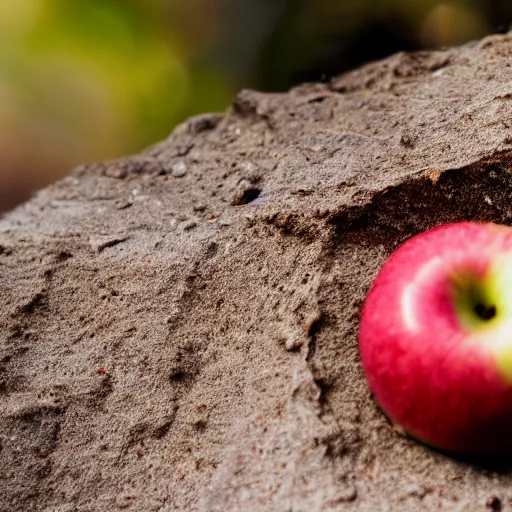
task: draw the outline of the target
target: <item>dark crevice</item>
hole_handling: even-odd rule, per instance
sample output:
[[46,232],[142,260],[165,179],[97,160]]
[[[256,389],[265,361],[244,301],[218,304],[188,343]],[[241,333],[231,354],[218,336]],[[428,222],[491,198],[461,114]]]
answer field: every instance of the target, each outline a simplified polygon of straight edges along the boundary
[[172,381],[182,382],[183,381],[186,379],[187,375],[184,371],[179,370],[174,372],[173,372],[169,375],[169,379]]
[[320,378],[317,378],[313,380],[320,390],[319,403],[323,410],[328,404],[328,394],[330,390],[330,385],[327,384],[325,380]]
[[306,361],[310,361],[313,357],[316,351],[317,347],[317,336],[322,327],[325,323],[326,319],[323,313],[315,317],[308,327],[307,334],[310,338],[308,346],[308,351],[306,357]]
[[322,316],[317,316],[311,323],[308,328],[307,335],[310,337],[314,339],[321,328],[322,326],[323,320],[324,320]]
[[73,257],[72,253],[71,253],[68,251],[60,251],[57,257],[58,261],[65,261]]
[[466,220],[470,221],[493,222],[508,225],[512,223],[512,177],[510,173],[511,158],[508,154],[501,162],[480,163],[460,169],[446,171],[437,178],[421,177],[384,190],[376,194],[369,204],[355,206],[331,218],[329,222],[335,227],[334,246],[344,242],[366,245],[382,245],[391,251],[406,239],[418,233],[438,225]]
[[45,298],[45,293],[41,292],[39,292],[34,295],[26,304],[21,307],[21,312],[29,314],[34,313],[35,310],[41,305]]
[[254,187],[253,188],[249,188],[244,191],[240,200],[240,204],[248,204],[257,199],[260,195],[262,191],[258,188]]

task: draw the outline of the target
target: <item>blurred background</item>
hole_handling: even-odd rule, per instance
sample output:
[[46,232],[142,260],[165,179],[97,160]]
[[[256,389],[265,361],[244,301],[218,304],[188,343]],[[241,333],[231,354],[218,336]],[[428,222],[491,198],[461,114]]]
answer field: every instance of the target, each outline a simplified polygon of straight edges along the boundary
[[512,21],[512,2],[507,0],[175,0],[0,0],[0,213],[29,197],[33,191],[62,176],[79,163],[112,158],[135,152],[167,136],[175,125],[194,113],[223,111],[239,88],[255,88],[267,91],[281,91],[303,81],[323,81],[343,71],[401,50],[412,50],[460,44],[490,33],[507,31]]

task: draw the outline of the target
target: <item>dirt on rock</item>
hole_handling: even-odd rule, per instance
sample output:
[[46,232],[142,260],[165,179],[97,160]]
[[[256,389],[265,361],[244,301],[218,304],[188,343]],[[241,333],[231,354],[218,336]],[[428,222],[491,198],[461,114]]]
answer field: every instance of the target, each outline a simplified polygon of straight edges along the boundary
[[134,157],[81,167],[0,220],[0,511],[91,512],[112,510],[212,512],[429,511],[512,510],[512,467],[456,460],[425,447],[397,432],[372,400],[361,369],[357,341],[361,304],[384,259],[405,239],[436,224],[466,219],[512,223],[512,37],[509,33],[459,48],[431,53],[399,54],[323,84],[306,84],[281,95],[242,91],[225,114],[197,116],[176,128],[169,139]]

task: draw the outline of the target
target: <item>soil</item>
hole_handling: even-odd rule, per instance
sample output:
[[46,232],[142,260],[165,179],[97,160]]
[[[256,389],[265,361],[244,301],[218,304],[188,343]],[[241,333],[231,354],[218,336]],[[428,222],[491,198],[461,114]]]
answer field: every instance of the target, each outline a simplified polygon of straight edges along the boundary
[[394,429],[373,401],[361,369],[356,337],[361,306],[372,280],[389,254],[409,236],[441,223],[469,219],[512,224],[512,37],[509,33],[459,48],[431,53],[399,54],[323,84],[305,84],[281,95],[242,91],[225,114],[194,117],[175,129],[168,140],[127,159],[83,166],[0,220],[0,510],[60,512],[121,510],[209,512],[417,511],[512,510],[512,467],[507,464],[458,460],[421,445]]

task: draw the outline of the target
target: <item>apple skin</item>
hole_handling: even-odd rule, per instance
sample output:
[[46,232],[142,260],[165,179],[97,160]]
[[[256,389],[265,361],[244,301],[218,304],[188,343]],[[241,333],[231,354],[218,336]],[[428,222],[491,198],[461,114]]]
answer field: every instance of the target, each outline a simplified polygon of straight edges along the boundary
[[[359,343],[363,366],[371,390],[377,402],[392,421],[413,437],[440,450],[466,455],[491,456],[512,454],[512,228],[489,223],[461,222],[438,227],[413,237],[396,250],[385,264],[375,280],[363,307],[359,335]],[[495,309],[493,318],[481,317],[477,312],[476,302],[481,302],[479,294]]]

